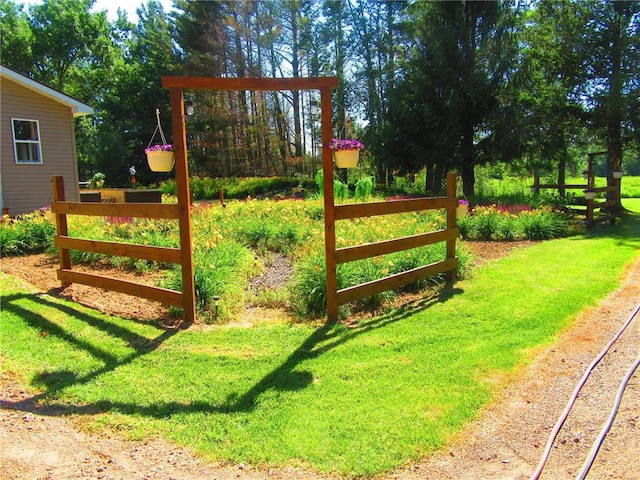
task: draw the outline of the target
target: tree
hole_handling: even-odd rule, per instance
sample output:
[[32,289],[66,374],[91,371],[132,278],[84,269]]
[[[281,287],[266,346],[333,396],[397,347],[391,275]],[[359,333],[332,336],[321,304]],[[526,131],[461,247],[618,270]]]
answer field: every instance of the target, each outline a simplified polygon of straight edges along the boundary
[[22,11],[22,5],[16,5],[13,1],[0,0],[0,57],[5,65],[25,74],[30,72],[33,64],[32,51],[32,46],[34,42],[34,38],[30,26],[28,15]]
[[389,130],[385,139],[387,152],[395,151],[404,153],[397,166],[402,171],[414,171],[425,164],[428,168],[427,190],[441,192],[446,170],[456,167],[462,174],[464,195],[472,195],[475,181],[474,166],[488,159],[487,151],[495,131],[491,121],[500,104],[499,99],[510,65],[508,51],[512,46],[510,15],[512,11],[507,3],[458,1],[453,2],[420,2],[413,4],[410,11],[416,42],[411,50],[402,76],[390,96]]
[[[565,185],[566,167],[571,157],[570,152],[582,134],[585,117],[584,106],[579,91],[585,79],[583,38],[584,26],[578,5],[562,2],[539,2],[523,16],[522,51],[521,62],[508,90],[508,101],[504,112],[501,136],[511,142],[508,148],[513,154],[528,157],[529,168],[537,175],[540,169],[557,169],[557,185]],[[560,187],[559,195],[564,195],[564,188]]]
[[36,79],[85,101],[101,86],[95,82],[105,82],[90,73],[103,69],[108,69],[111,59],[113,44],[110,37],[110,26],[104,12],[93,13],[89,12],[95,0],[45,0],[44,3],[30,7],[30,23],[34,41],[32,46],[33,64],[31,72]]
[[376,175],[377,181],[381,183],[385,181],[386,164],[379,148],[385,116],[388,112],[388,103],[389,91],[394,85],[396,74],[396,45],[402,41],[399,23],[407,6],[407,2],[379,1],[363,1],[349,4],[349,22],[353,27],[350,34],[351,40],[346,43],[353,45],[350,56],[354,69],[354,76],[348,80],[351,85],[350,90],[363,106],[363,112],[355,112],[363,114],[366,125],[364,142],[369,146],[369,151],[374,153]]
[[[584,14],[582,18],[586,28],[585,35],[586,39],[585,46],[589,52],[585,66],[588,75],[583,92],[589,100],[588,107],[592,117],[592,131],[603,139],[608,152],[609,170],[621,167],[624,145],[632,142],[634,134],[638,129],[638,118],[632,114],[637,113],[640,78],[639,67],[640,61],[639,52],[640,47],[640,4],[636,2],[608,2],[584,2]],[[617,208],[621,208],[619,192]]]

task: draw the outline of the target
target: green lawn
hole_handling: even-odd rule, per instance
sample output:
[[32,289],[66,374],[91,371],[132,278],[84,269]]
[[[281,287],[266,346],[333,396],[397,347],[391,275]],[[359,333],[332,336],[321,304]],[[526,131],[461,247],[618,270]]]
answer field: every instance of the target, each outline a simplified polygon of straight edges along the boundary
[[16,279],[1,273],[2,309],[0,320],[0,371],[28,384],[41,401],[86,418],[87,428],[115,430],[132,439],[158,434],[195,449],[212,459],[270,465],[303,464],[323,472],[368,476],[386,471],[443,446],[447,439],[494,397],[497,388],[524,364],[531,349],[553,342],[558,333],[571,323],[576,314],[616,288],[625,266],[640,254],[640,214],[629,214],[614,227],[602,226],[591,234],[539,243],[476,269],[470,276],[434,298],[371,318],[354,326],[260,325],[250,328],[216,326],[176,332],[137,322],[108,316],[67,301],[32,293]]
[[625,198],[621,200],[623,207],[633,212],[640,213],[640,198]]

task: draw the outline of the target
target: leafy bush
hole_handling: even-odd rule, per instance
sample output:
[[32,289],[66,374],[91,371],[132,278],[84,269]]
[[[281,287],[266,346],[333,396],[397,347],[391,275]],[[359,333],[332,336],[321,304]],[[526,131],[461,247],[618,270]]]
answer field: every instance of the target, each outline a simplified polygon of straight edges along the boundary
[[100,172],[95,172],[89,181],[89,186],[92,188],[102,188],[104,185],[105,178],[106,178],[104,174]]
[[282,223],[280,219],[275,217],[265,219],[259,218],[248,218],[243,227],[235,232],[237,238],[241,241],[261,251],[265,250],[287,254],[289,253],[302,242],[304,235],[300,229],[299,224],[293,223]]
[[42,209],[32,213],[18,216],[12,219],[7,216],[3,218],[3,222],[0,228],[0,255],[13,256],[44,252],[53,245],[53,238],[55,235],[55,226],[47,220],[45,216],[47,209]]
[[354,196],[356,201],[366,201],[371,195],[373,191],[374,185],[373,177],[369,176],[362,178],[356,183]]
[[479,239],[487,241],[497,237],[501,221],[501,214],[493,207],[477,207],[473,212],[474,220],[472,230],[474,236]]
[[[311,255],[304,257],[295,267],[292,291],[292,308],[300,315],[304,317],[318,317],[325,314],[327,301],[326,278],[326,266],[324,252],[317,251]],[[339,264],[337,270],[337,284],[339,289],[358,283],[358,273],[353,263]],[[341,308],[341,315],[345,314],[345,307]]]
[[335,178],[334,183],[334,197],[337,203],[339,201],[345,202],[349,196],[349,190],[348,185]]
[[564,236],[568,230],[568,226],[564,219],[564,215],[560,213],[552,211],[548,209],[543,209],[531,212],[527,212],[520,216],[520,220],[525,238],[532,240],[545,240]]
[[550,207],[541,207],[533,210],[527,205],[492,205],[475,207],[470,214],[463,219],[458,219],[457,223],[463,238],[474,240],[504,240],[508,241],[524,239],[537,240],[544,240],[579,233],[580,229],[576,228],[576,220],[570,216]]

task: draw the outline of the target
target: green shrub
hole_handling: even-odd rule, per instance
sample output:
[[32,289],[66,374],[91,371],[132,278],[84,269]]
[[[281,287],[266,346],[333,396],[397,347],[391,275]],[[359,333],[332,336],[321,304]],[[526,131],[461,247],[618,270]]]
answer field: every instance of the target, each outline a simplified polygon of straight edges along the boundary
[[269,251],[288,254],[303,241],[304,235],[299,224],[292,222],[282,222],[279,217],[275,216],[267,218],[248,218],[241,228],[234,232],[235,236],[239,241],[257,249],[262,252]]
[[[292,308],[300,315],[304,317],[316,317],[323,316],[326,312],[327,297],[326,282],[326,266],[324,252],[316,252],[301,259],[294,267],[294,281],[292,289]],[[358,283],[358,274],[353,262],[337,265],[337,287],[341,289]],[[340,313],[345,314],[347,308],[343,307]]]
[[531,212],[524,212],[519,216],[525,238],[532,240],[544,240],[561,237],[567,233],[568,227],[562,214],[550,211],[549,209],[544,209]]
[[501,219],[498,226],[497,239],[505,241],[512,241],[517,239],[519,235],[520,229],[520,223],[518,217],[514,215],[510,214],[504,214]]
[[334,183],[334,197],[337,203],[339,201],[344,202],[348,199],[349,195],[349,190],[348,185],[335,178]]
[[44,252],[50,248],[53,244],[53,238],[55,235],[55,226],[45,218],[46,210],[42,209],[32,213],[18,216],[13,219],[5,218],[0,228],[0,255],[13,256]]
[[92,188],[102,188],[104,185],[105,180],[105,176],[102,172],[97,172],[90,178],[89,182],[89,186]]
[[360,179],[356,184],[354,197],[356,201],[366,201],[371,195],[373,191],[374,184],[373,177],[368,176]]
[[537,240],[549,239],[579,233],[575,226],[577,221],[570,215],[565,214],[558,210],[547,206],[533,210],[527,205],[517,205],[503,206],[491,205],[475,207],[470,215],[463,219],[458,219],[457,224],[463,238],[473,240],[504,240],[508,241],[524,239]]
[[491,240],[498,235],[501,214],[492,206],[490,207],[477,207],[474,209],[473,216],[472,231],[475,238],[486,241]]

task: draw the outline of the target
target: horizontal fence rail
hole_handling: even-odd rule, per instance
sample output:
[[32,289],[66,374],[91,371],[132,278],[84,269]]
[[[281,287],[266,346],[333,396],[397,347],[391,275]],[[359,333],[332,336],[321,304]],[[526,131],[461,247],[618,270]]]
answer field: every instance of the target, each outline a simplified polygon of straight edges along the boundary
[[110,217],[141,217],[161,219],[179,219],[180,207],[176,204],[134,203],[90,203],[59,201],[54,201],[51,206],[51,213],[71,215],[101,216]]
[[84,239],[60,235],[55,237],[54,243],[58,248],[110,255],[149,260],[164,263],[172,263],[176,264],[180,263],[180,249],[167,247],[159,247],[135,244]]
[[444,241],[456,239],[459,235],[459,231],[457,227],[456,229],[443,230],[383,241],[355,246],[340,248],[336,250],[336,260],[338,264],[397,252],[420,247]]
[[179,307],[183,306],[182,292],[167,289],[159,287],[146,285],[107,276],[74,271],[60,268],[57,272],[58,279],[66,283],[77,283],[148,299],[172,306]]
[[337,294],[339,305],[366,298],[381,292],[389,290],[393,290],[429,277],[455,270],[458,265],[458,259],[454,258],[409,270],[366,283],[338,290]]
[[427,198],[422,198],[395,200],[383,202],[374,202],[362,204],[355,204],[339,205],[335,206],[335,220],[351,219],[393,214],[408,213],[418,211],[436,209],[455,208],[457,205],[457,199],[444,197],[431,197]]

